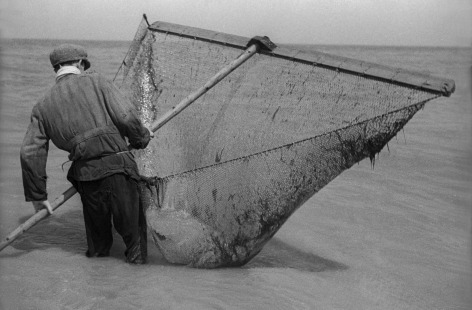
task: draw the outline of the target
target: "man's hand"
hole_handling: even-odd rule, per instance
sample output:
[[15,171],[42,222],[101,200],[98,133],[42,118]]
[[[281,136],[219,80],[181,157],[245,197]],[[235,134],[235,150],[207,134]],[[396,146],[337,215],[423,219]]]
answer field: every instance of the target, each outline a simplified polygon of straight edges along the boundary
[[146,126],[146,127],[148,130],[150,134],[150,137],[151,139],[154,138],[154,132],[151,130],[149,126]]
[[36,213],[45,208],[46,208],[49,213],[49,214],[53,214],[53,210],[51,205],[48,200],[44,200],[46,201],[33,201],[32,203]]

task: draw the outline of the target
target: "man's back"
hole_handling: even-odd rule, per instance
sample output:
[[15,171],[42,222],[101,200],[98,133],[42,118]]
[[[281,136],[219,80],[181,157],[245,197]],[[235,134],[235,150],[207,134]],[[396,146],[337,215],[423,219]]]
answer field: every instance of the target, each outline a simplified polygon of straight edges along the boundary
[[102,178],[115,173],[137,174],[137,169],[133,157],[128,151],[128,146],[125,137],[133,148],[144,148],[149,142],[150,134],[147,128],[141,123],[133,106],[118,90],[114,85],[99,74],[68,74],[61,77],[57,82],[34,107],[31,116],[31,122],[24,139],[21,151],[21,160],[26,200],[36,201],[46,197],[46,184],[45,173],[49,139],[53,142],[57,147],[70,153],[69,158],[73,163],[68,174],[68,179],[77,181],[94,180]]
[[101,93],[101,88],[100,77],[96,74],[82,74],[78,75],[74,74],[68,74],[60,79],[45,95],[42,100],[38,102],[39,112],[43,119],[46,131],[54,143],[59,146],[64,144],[78,134],[93,128],[105,126],[108,124],[113,124],[105,108],[103,96]]
[[38,103],[35,108],[38,116],[44,127],[45,133],[57,147],[70,152],[69,159],[74,160],[81,160],[128,150],[126,141],[123,136],[130,136],[130,143],[139,141],[133,141],[133,137],[138,136],[140,140],[143,135],[141,126],[131,104],[125,100],[113,85],[98,74],[70,74],[61,78],[46,94]]

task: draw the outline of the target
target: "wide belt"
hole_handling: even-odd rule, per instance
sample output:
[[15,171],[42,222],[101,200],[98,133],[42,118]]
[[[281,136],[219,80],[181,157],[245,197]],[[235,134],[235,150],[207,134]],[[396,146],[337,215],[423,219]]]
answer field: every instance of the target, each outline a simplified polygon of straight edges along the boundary
[[104,134],[114,133],[118,133],[116,126],[112,125],[108,125],[110,126],[105,126],[94,128],[82,133],[77,135],[66,143],[70,150],[71,149],[75,148],[75,146],[86,140],[90,139],[90,138]]

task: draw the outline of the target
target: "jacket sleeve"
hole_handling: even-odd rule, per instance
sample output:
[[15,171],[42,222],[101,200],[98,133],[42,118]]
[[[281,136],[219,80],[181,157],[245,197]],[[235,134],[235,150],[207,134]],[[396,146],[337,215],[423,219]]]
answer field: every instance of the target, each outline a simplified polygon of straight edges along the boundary
[[102,89],[107,109],[112,120],[122,135],[126,136],[131,146],[136,149],[142,149],[146,147],[150,140],[150,134],[148,130],[139,119],[137,111],[130,101],[126,99],[114,84],[102,78],[101,84],[103,85]]
[[24,138],[20,153],[20,158],[24,191],[26,201],[40,201],[47,200],[47,191],[46,184],[47,178],[46,171],[46,167],[49,145],[49,139],[45,133],[44,128],[40,122],[39,113],[35,106],[31,115],[31,121]]

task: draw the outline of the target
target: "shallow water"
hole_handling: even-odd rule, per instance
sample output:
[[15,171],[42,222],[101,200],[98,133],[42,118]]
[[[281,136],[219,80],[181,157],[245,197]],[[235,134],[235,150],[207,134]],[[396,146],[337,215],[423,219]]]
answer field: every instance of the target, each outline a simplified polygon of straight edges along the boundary
[[[76,196],[56,211],[55,215],[37,225],[0,253],[0,309],[349,309],[470,309],[471,252],[471,161],[472,157],[470,77],[472,50],[468,48],[361,47],[351,46],[298,46],[390,65],[423,71],[456,80],[456,92],[449,98],[440,98],[427,104],[377,158],[373,170],[370,161],[363,161],[338,177],[297,211],[260,253],[245,267],[210,270],[198,270],[167,263],[151,241],[149,264],[144,266],[130,266],[123,262],[124,245],[117,234],[110,258],[88,259],[84,256],[86,245],[80,202]],[[19,148],[28,124],[32,106],[38,98],[55,81],[47,59],[50,48],[59,42],[27,40],[2,41],[0,163],[0,234],[2,238],[32,215],[32,206],[23,200],[19,159]],[[128,42],[82,41],[89,51],[93,68],[112,79],[127,50]],[[50,198],[54,199],[70,186],[65,179],[68,166],[60,167],[67,159],[65,153],[51,147],[48,165]]]

